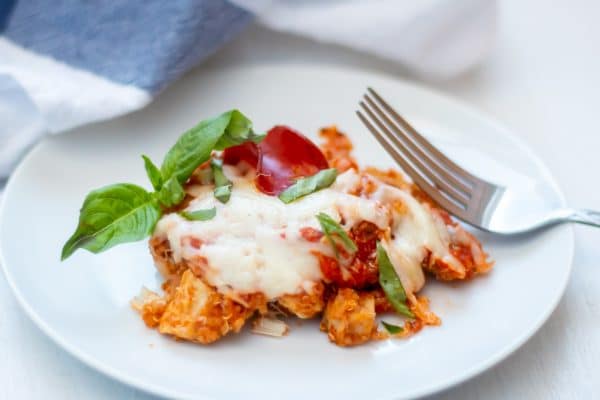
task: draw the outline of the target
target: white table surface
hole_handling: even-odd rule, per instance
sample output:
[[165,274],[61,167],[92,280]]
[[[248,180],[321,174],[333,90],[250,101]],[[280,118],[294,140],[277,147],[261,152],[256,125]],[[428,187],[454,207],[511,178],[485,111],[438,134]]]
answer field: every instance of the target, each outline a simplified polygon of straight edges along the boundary
[[[528,142],[540,154],[557,178],[573,206],[600,209],[600,192],[598,174],[600,169],[600,3],[594,0],[530,1],[506,0],[500,4],[499,32],[497,45],[484,65],[457,80],[435,86],[482,109],[502,121]],[[516,398],[541,399],[588,399],[600,397],[600,230],[577,226],[573,277],[557,309],[541,330],[518,351],[496,367],[465,383],[433,397],[437,399],[493,399]],[[67,354],[45,337],[22,312],[9,291],[4,279],[0,277],[0,399],[152,399],[155,398],[113,381],[87,367]],[[254,26],[208,61],[213,66],[246,62],[310,61],[345,65],[382,71],[400,76],[404,74],[395,64],[334,46],[324,45],[288,35],[275,34]]]

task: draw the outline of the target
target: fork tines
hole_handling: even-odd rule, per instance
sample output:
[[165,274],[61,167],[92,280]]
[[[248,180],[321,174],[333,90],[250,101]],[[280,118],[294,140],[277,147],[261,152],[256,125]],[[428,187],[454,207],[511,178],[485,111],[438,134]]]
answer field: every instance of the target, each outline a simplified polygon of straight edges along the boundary
[[466,219],[470,202],[477,193],[476,187],[479,179],[475,177],[448,158],[430,143],[421,135],[401,116],[370,87],[360,103],[360,107],[365,112],[357,111],[357,115],[383,147],[420,188],[441,206],[451,213],[461,218]]

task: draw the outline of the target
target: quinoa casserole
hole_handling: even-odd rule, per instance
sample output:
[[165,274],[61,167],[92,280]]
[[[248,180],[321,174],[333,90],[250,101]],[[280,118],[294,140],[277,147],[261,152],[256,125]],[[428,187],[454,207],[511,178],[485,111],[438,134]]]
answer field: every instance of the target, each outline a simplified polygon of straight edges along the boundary
[[[374,340],[411,336],[427,325],[440,325],[440,318],[431,311],[427,297],[418,295],[429,276],[442,281],[468,280],[489,271],[493,265],[477,239],[466,231],[399,171],[360,167],[352,154],[352,142],[334,126],[320,130],[321,147],[287,126],[275,126],[265,135],[256,135],[246,117],[234,110],[201,123],[184,134],[167,155],[160,169],[144,156],[145,166],[156,193],[144,192],[135,204],[136,220],[128,221],[126,235],[120,231],[99,239],[107,223],[94,221],[88,208],[101,201],[92,197],[106,188],[90,193],[82,208],[78,228],[63,250],[63,260],[79,247],[95,252],[103,251],[118,243],[139,240],[150,235],[149,246],[155,265],[164,279],[161,293],[144,288],[131,304],[148,327],[180,340],[209,344],[249,326],[253,333],[279,337],[289,333],[288,318],[320,319],[320,328],[334,344],[341,346],[359,345]],[[390,324],[381,320],[392,313],[400,317],[401,324]],[[133,214],[130,207],[116,213],[121,222]],[[100,199],[114,198],[113,192]]]

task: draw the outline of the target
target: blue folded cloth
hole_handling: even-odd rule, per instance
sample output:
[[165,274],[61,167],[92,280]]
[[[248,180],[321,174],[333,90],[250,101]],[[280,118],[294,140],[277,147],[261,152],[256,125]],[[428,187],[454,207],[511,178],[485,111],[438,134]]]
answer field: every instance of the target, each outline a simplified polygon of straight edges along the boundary
[[22,152],[46,133],[57,133],[76,126],[121,115],[145,106],[164,88],[240,32],[253,21],[273,29],[308,36],[320,41],[340,44],[391,59],[426,77],[445,78],[453,76],[478,62],[483,56],[493,37],[496,0],[422,0],[410,2],[402,0],[229,0],[0,0],[0,178],[7,175]]
[[252,19],[252,14],[223,0],[146,0],[142,2],[126,0],[92,1],[70,0],[30,0],[13,2],[12,9],[5,5],[3,10],[5,22],[2,35],[14,44],[66,64],[92,73],[123,85],[131,85],[151,93],[156,93],[241,31]]

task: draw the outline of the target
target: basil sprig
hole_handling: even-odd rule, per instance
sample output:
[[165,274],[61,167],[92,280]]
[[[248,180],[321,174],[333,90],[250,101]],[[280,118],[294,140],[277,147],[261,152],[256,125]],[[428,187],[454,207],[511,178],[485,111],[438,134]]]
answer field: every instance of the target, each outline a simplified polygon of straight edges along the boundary
[[333,168],[322,170],[309,177],[298,179],[293,185],[289,187],[278,196],[281,201],[287,204],[307,195],[328,187],[333,184],[337,176],[337,170]]
[[221,150],[247,141],[254,140],[257,136],[252,129],[252,124],[239,110],[231,110],[217,117],[203,121],[183,134],[169,151],[165,157],[161,167],[161,174],[164,181],[175,175],[182,185],[188,180],[195,169],[201,164],[209,159],[213,150]]
[[191,221],[206,221],[210,220],[216,216],[216,208],[214,207],[210,209],[204,209],[193,211],[182,211],[178,213],[185,219]]
[[145,169],[148,177],[155,191],[159,191],[161,189],[163,182],[161,173],[157,166],[153,163],[149,157],[145,155],[142,155],[144,162]]
[[397,274],[385,250],[380,242],[377,242],[377,257],[379,273],[379,282],[386,295],[387,299],[395,310],[400,314],[413,318],[414,314],[410,310],[407,304],[406,294],[400,279]]
[[324,213],[320,213],[315,216],[319,222],[324,234],[332,245],[336,258],[339,258],[339,253],[337,243],[338,242],[344,247],[346,251],[352,254],[357,251],[357,246],[347,234],[341,225],[339,224],[328,215]]
[[213,150],[220,150],[249,141],[258,141],[263,137],[254,133],[251,121],[237,110],[232,110],[215,117],[201,122],[183,134],[165,156],[159,170],[147,156],[143,156],[145,169],[155,192],[150,192],[136,185],[124,183],[107,186],[93,191],[88,194],[81,208],[78,225],[75,231],[62,248],[61,259],[66,259],[78,249],[83,248],[95,253],[104,251],[118,244],[141,240],[150,235],[165,210],[177,205],[184,199],[185,193],[182,187],[187,181],[197,167],[209,159]]
[[121,183],[104,187],[93,191],[87,195],[80,212],[79,222],[75,232],[64,245],[61,255],[61,260],[68,258],[77,248],[84,248],[94,253],[98,253],[121,243],[140,240],[151,234],[162,213],[158,203],[154,197],[144,189],[136,185],[125,183]]
[[403,327],[388,323],[384,321],[381,321],[383,325],[387,332],[393,335],[398,334],[403,332]]
[[211,169],[215,184],[214,195],[221,203],[226,203],[229,201],[231,194],[232,182],[227,178],[223,172],[222,167],[222,160],[213,159],[211,162]]

